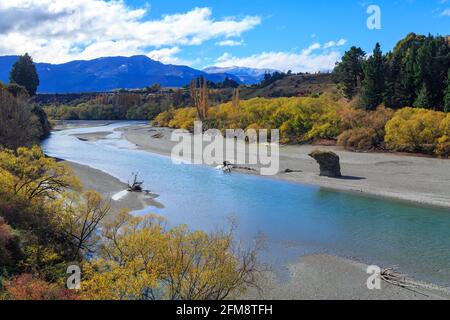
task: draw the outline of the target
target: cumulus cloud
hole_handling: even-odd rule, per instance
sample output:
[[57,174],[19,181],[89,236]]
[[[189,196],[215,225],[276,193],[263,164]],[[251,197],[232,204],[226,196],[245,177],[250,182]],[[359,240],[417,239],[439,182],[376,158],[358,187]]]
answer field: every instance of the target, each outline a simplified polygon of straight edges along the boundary
[[149,6],[136,9],[130,8],[122,1],[90,0],[0,0],[0,54],[22,54],[27,51],[38,61],[58,63],[76,59],[90,59],[102,56],[144,54],[150,50],[153,56],[160,56],[167,59],[174,59],[174,52],[180,50],[180,46],[200,45],[211,39],[220,39],[224,41],[237,37],[261,23],[261,19],[256,16],[247,16],[240,19],[234,18],[214,19],[210,8],[195,8],[187,12],[167,15],[155,20],[146,19]]
[[330,42],[324,45],[317,43],[313,44],[299,52],[265,52],[245,57],[236,57],[227,52],[218,58],[215,65],[219,67],[229,67],[233,66],[259,68],[263,69],[268,68],[284,71],[291,70],[295,72],[309,72],[328,71],[333,69],[337,61],[341,58],[342,54],[339,50],[329,48],[345,45],[344,40],[335,42],[331,47]]

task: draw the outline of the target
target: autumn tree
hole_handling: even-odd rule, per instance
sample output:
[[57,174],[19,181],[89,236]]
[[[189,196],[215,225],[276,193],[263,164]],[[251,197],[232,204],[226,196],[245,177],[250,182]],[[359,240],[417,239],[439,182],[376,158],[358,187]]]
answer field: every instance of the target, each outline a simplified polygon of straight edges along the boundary
[[239,88],[235,88],[233,91],[232,102],[233,107],[235,110],[239,110],[240,106],[240,92]]
[[209,91],[207,81],[204,77],[200,77],[200,78],[191,82],[190,87],[190,94],[196,108],[199,121],[204,121],[207,119],[209,103]]
[[72,260],[81,260],[85,254],[92,253],[94,252],[94,248],[97,243],[98,237],[95,235],[99,225],[111,210],[111,206],[109,201],[105,201],[98,192],[90,190],[84,192],[81,199],[77,197],[73,198],[63,198],[62,204],[64,209],[61,212],[61,218],[63,225],[63,232],[73,244],[73,256]]
[[15,232],[20,238],[18,242],[21,246],[13,249],[19,253],[14,255],[15,272],[22,272],[31,273],[47,280],[56,280],[64,276],[64,266],[67,261],[73,261],[74,257],[86,251],[91,243],[94,228],[100,218],[104,216],[104,209],[98,195],[89,193],[79,200],[71,195],[73,190],[77,192],[80,188],[78,180],[67,166],[45,156],[39,146],[29,149],[21,147],[15,151],[7,150],[0,150],[0,216]]
[[[0,265],[3,269],[15,266],[14,264],[20,256],[19,239],[14,233],[13,229],[5,222],[4,218],[0,216]],[[0,270],[0,278],[2,273],[5,270]]]
[[77,296],[71,291],[58,284],[48,282],[30,274],[21,274],[23,275],[16,276],[11,279],[6,281],[4,285],[5,289],[3,294],[0,299],[11,300],[77,300]]
[[80,188],[79,180],[74,176],[72,170],[66,165],[61,163],[57,163],[55,159],[46,157],[40,147],[36,146],[30,149],[22,147],[15,151],[7,150],[1,150],[0,155],[0,170],[1,186],[5,188],[15,195],[30,200],[41,198],[55,199],[68,188]]
[[423,109],[403,108],[395,113],[394,117],[386,124],[386,134],[385,138],[387,145],[391,150],[413,152],[434,153],[439,143],[439,139],[446,135],[450,135],[450,126],[443,126],[444,121],[448,121],[445,113]]
[[39,138],[44,135],[43,127],[38,116],[33,111],[33,107],[29,102],[29,97],[27,93],[20,91],[20,87],[12,86],[5,86],[0,83],[0,145],[11,149],[15,149],[21,146],[27,146],[39,142]]
[[28,92],[30,96],[35,96],[36,92],[39,85],[39,78],[37,73],[36,68],[31,57],[26,53],[25,55],[20,57],[18,61],[14,64],[10,73],[9,79],[11,83],[14,83],[19,85],[25,87]]
[[256,250],[239,250],[230,233],[207,234],[201,231],[191,232],[184,226],[166,230],[164,219],[154,216],[134,217],[124,210],[113,223],[105,224],[102,232],[104,239],[99,256],[95,259],[86,263],[83,268],[85,277],[82,286],[84,297],[90,299],[108,299],[121,300],[128,299],[159,300],[163,299],[178,300],[220,300],[237,296],[249,286],[256,286],[259,272],[256,260]]

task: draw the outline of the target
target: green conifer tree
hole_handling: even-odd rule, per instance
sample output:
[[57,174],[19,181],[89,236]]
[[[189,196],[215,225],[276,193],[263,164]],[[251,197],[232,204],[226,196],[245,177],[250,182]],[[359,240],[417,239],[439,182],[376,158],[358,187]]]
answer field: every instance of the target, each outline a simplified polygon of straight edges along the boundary
[[18,61],[14,64],[10,73],[9,79],[11,84],[17,84],[26,88],[30,96],[35,96],[36,92],[39,85],[39,78],[37,73],[36,68],[31,57],[26,53],[25,55],[20,57]]
[[450,68],[449,70],[447,80],[447,84],[444,101],[444,111],[446,112],[450,112]]
[[429,109],[433,108],[433,103],[432,99],[430,95],[430,92],[427,87],[425,83],[423,83],[421,90],[420,90],[416,99],[413,105],[414,107],[419,108]]
[[383,101],[383,97],[385,85],[385,59],[382,54],[381,47],[379,43],[377,43],[372,56],[367,60],[363,67],[364,73],[364,78],[362,86],[361,106],[368,110],[373,110],[377,108]]

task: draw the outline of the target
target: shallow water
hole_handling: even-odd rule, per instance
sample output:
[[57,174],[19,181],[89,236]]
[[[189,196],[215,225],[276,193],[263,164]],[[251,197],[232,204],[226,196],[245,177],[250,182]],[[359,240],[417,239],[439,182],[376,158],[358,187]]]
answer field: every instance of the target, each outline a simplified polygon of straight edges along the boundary
[[229,175],[210,167],[189,165],[174,165],[169,158],[137,150],[133,145],[123,140],[120,134],[116,133],[96,142],[83,142],[69,134],[99,132],[129,125],[130,121],[100,127],[75,129],[56,132],[42,144],[47,155],[71,161],[104,171],[124,181],[130,178],[132,173],[138,171],[145,182],[145,188],[160,195],[159,201],[165,205],[164,209],[151,208],[141,212],[151,212],[166,216],[171,224],[188,224],[191,229],[215,230],[227,226],[230,216],[238,222],[237,234],[244,240],[250,240],[262,233],[267,240],[267,248],[262,254],[262,259],[280,270],[286,263],[299,261],[301,255],[315,253],[331,253],[360,260],[369,264],[378,264],[384,266],[399,265],[402,271],[423,280],[450,286],[450,210],[421,207],[398,202],[324,190],[318,187],[235,173]]

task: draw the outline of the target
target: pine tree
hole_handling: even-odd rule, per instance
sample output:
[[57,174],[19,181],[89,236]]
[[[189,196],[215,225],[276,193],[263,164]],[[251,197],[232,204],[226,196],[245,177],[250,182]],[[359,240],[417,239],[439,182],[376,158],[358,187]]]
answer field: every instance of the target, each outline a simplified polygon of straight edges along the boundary
[[380,44],[377,43],[372,56],[367,60],[363,67],[364,73],[364,79],[362,85],[362,92],[361,103],[362,107],[368,110],[373,110],[377,108],[383,101],[383,97],[385,85],[385,60],[382,53]]
[[13,66],[9,77],[10,83],[14,83],[25,87],[28,92],[30,96],[35,96],[36,92],[39,85],[39,78],[35,66],[31,57],[26,53],[25,55],[20,57],[19,59]]
[[444,101],[444,111],[446,112],[450,112],[450,70],[449,68],[447,80],[447,84]]
[[413,105],[414,107],[419,108],[429,109],[433,107],[433,103],[432,99],[430,95],[430,92],[427,87],[425,83],[423,83],[421,90],[420,90],[416,99]]
[[333,73],[335,81],[341,83],[343,86],[344,93],[347,99],[352,99],[356,95],[361,84],[363,77],[363,65],[364,61],[365,53],[361,48],[352,47],[350,50],[345,53],[343,57],[341,62],[337,65]]
[[386,83],[383,97],[383,101],[386,107],[391,108],[398,108],[402,107],[402,103],[401,103],[399,95],[400,91],[400,85],[398,80],[400,73],[401,66],[400,65],[400,60],[398,56],[394,56],[390,53],[388,56],[388,62],[386,65],[386,75],[385,79]]

